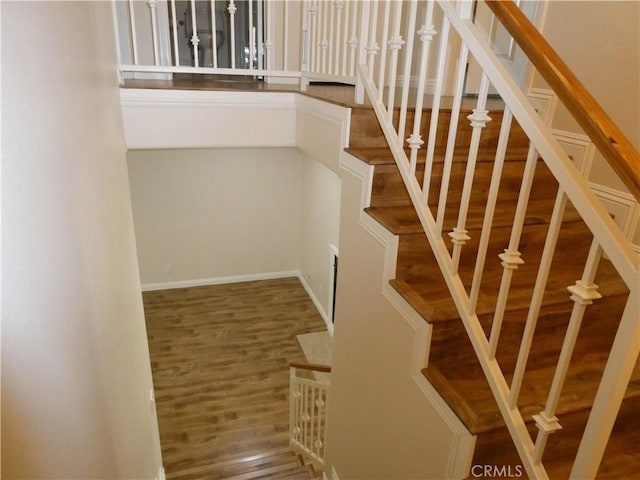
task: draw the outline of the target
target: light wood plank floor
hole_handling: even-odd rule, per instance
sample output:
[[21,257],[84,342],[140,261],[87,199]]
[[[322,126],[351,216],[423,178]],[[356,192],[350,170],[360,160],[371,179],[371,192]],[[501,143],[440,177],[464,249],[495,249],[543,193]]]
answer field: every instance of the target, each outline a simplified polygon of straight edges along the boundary
[[280,279],[149,292],[143,294],[164,465],[167,480],[209,479],[294,478],[310,478],[288,450],[288,414],[289,362],[305,361],[295,335],[325,330],[325,326],[315,307],[297,278]]

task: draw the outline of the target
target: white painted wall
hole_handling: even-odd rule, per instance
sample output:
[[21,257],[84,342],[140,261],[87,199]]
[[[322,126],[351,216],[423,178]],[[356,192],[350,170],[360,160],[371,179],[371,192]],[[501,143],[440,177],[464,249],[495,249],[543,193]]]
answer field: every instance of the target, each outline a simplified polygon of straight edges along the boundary
[[201,149],[129,150],[128,159],[137,246],[139,254],[141,280],[146,289],[175,286],[188,282],[202,284],[220,281],[230,277],[298,271],[302,207],[302,180],[303,164],[299,151],[289,148],[219,148],[215,149]]
[[298,274],[325,320],[329,322],[332,290],[330,244],[337,248],[340,204],[339,156],[348,139],[349,109],[290,93],[212,92],[144,90],[121,90],[121,99],[126,140],[129,147],[129,167],[142,282],[145,288],[152,289],[269,277],[281,274]]
[[121,89],[122,113],[127,147],[131,149],[173,148],[270,147],[295,146],[296,118],[295,93],[164,90]]
[[[640,15],[640,3],[625,1],[560,1],[548,2],[543,32],[544,36],[637,149],[640,148],[640,53],[640,31],[637,26]],[[589,180],[608,189],[627,191],[623,184],[598,152],[596,153]],[[553,122],[554,128],[563,131],[583,133],[564,107],[560,104]],[[640,244],[640,226],[636,230],[634,243]],[[535,78],[535,86],[544,86],[544,82],[539,78]]]
[[332,277],[333,255],[330,245],[337,249],[339,244],[339,232],[341,185],[340,178],[332,171],[316,159],[304,156],[302,160],[302,193],[301,202],[302,208],[299,270],[309,288],[317,300],[324,319],[329,325],[332,305]]
[[2,2],[2,278],[2,478],[114,479],[119,478],[155,479],[161,462],[158,429],[149,394],[152,382],[139,282],[116,76],[114,36],[109,2]]
[[389,293],[388,277],[393,275],[397,243],[394,237],[363,213],[363,202],[367,202],[371,179],[369,168],[355,159],[346,164],[359,170],[344,170],[342,177],[342,204],[340,228],[340,266],[333,347],[333,366],[331,376],[331,390],[328,407],[327,470],[334,468],[342,478],[353,480],[390,479],[452,479],[465,477],[471,460],[472,439],[461,424],[433,391],[419,371],[424,366],[429,331],[426,322],[405,306],[408,316],[404,317],[393,305],[406,305],[397,294]]

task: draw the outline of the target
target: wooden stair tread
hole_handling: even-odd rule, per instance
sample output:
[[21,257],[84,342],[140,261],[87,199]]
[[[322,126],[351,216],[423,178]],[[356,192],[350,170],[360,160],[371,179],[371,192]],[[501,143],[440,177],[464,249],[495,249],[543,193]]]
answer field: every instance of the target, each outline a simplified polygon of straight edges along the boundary
[[[475,434],[501,428],[504,424],[488,384],[466,335],[458,333],[458,341],[451,340],[439,345],[434,340],[428,367],[422,371],[471,432]],[[623,310],[625,297],[608,297],[608,302],[600,305],[598,311],[587,312],[580,335],[578,339],[557,413],[562,425],[562,414],[590,409],[613,339],[616,314]],[[556,328],[557,318],[554,312],[546,317],[548,325],[538,329],[534,342],[544,347],[532,350],[518,403],[526,422],[532,422],[531,416],[543,410],[555,369],[555,363],[566,327],[566,321]],[[514,324],[505,323],[501,334],[497,358],[509,382],[521,339],[522,328],[508,328]],[[626,398],[640,401],[640,369],[637,365],[632,381],[627,389]],[[612,312],[606,324],[600,322],[603,312]],[[452,350],[456,352],[455,356],[451,355]]]
[[[425,236],[417,235],[401,235],[398,253],[398,265],[395,278],[402,280],[432,305],[433,315],[426,321],[435,322],[457,319],[458,315],[445,282]],[[563,226],[554,257],[555,265],[545,291],[544,304],[559,304],[568,302],[569,294],[565,289],[582,277],[582,269],[590,244],[590,238],[584,236],[586,226],[581,222],[566,222]],[[541,253],[540,246],[546,236],[546,229],[542,229],[537,225],[524,225],[520,248],[524,262],[513,274],[509,296],[508,310],[518,311],[529,305]],[[507,246],[510,229],[492,229],[490,244],[476,310],[479,317],[493,312],[504,268],[497,257]],[[602,260],[595,280],[602,295],[613,295],[627,292],[626,287],[620,280],[612,265],[606,260]],[[476,249],[471,243],[463,248],[459,270],[459,275],[465,287],[470,288],[475,262]],[[478,237],[471,232],[472,241]],[[562,261],[562,267],[558,266],[558,261]]]
[[[424,232],[417,213],[412,205],[399,205],[397,206],[375,206],[365,208],[365,212],[392,233],[397,235],[410,234],[423,234]],[[473,203],[469,207],[469,217],[467,225],[468,230],[480,230],[483,224],[484,206]],[[534,208],[528,209],[525,219],[525,225],[544,224],[550,212],[542,206],[533,205]],[[501,228],[511,226],[514,217],[509,212],[497,211],[492,222],[492,228]],[[569,207],[562,221],[578,221],[580,217],[575,208]],[[448,232],[455,226],[453,217],[444,223],[443,229]]]
[[209,464],[182,469],[179,474],[179,479],[197,479],[210,477],[214,478],[223,478],[231,480],[248,480],[256,478],[287,478],[310,479],[317,476],[317,472],[312,465],[306,464],[300,455],[285,448],[255,453],[250,453],[224,461],[217,462],[213,465]]
[[[345,152],[370,165],[379,165],[396,164],[392,154],[388,146],[375,146],[373,147],[351,147],[345,148]],[[528,148],[522,147],[515,147],[508,150],[505,156],[505,161],[521,161],[525,160],[528,152]],[[477,162],[493,162],[495,159],[495,148],[479,147]],[[453,157],[453,162],[460,163],[466,163],[468,159],[468,154],[462,152],[456,151]],[[441,163],[444,161],[445,152],[441,150],[437,150],[434,154],[434,162]],[[424,164],[426,156],[424,147],[419,150],[417,164]],[[410,154],[410,148],[403,148],[408,158]]]

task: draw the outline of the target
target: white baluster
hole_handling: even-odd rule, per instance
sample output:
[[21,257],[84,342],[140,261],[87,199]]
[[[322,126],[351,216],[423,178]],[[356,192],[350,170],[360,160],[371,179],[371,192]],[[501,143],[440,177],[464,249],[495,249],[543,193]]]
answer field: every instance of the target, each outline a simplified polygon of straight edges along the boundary
[[301,417],[301,421],[303,430],[303,435],[302,442],[305,448],[308,449],[309,443],[309,424],[310,416],[308,412],[309,408],[309,387],[306,383],[302,385],[303,389],[303,409]]
[[[308,88],[309,78],[311,46],[310,37],[310,32],[311,24],[310,20],[311,14],[310,15],[311,2],[308,0],[304,0],[302,7],[302,43],[301,47],[302,49],[300,86],[301,90],[305,90]],[[282,60],[286,62],[286,57]],[[287,68],[288,64],[283,67]],[[268,5],[272,5],[271,1]]]
[[[417,7],[417,0],[411,0],[409,10],[409,16],[406,34],[406,43],[404,59],[403,79],[400,114],[398,126],[398,148],[403,148],[403,139],[405,135],[406,121],[408,106],[408,99],[410,86],[412,58],[413,54],[414,34],[416,25]],[[415,116],[421,116],[421,112],[416,109]]]
[[443,19],[439,50],[435,85],[432,104],[429,131],[425,162],[425,171],[422,189],[422,203],[428,206],[428,201],[432,169],[435,150],[436,137],[438,125],[441,98],[444,85],[444,78],[446,70],[448,43],[450,24],[446,17]]
[[211,26],[212,38],[211,42],[212,50],[212,62],[211,66],[216,67],[217,65],[217,46],[215,14],[215,0],[211,0],[210,6],[211,18],[212,23]]
[[158,4],[157,0],[147,0],[147,4],[149,7],[149,15],[151,18],[151,36],[153,44],[153,65],[160,65],[160,53],[158,49],[158,9],[157,11]]
[[336,2],[332,0],[329,4],[327,8],[331,9],[330,10],[329,29],[328,44],[328,48],[327,69],[326,73],[337,73],[332,71],[333,59],[333,54],[335,49],[334,42],[335,13]]
[[[361,13],[360,17],[361,21],[360,26],[360,42],[357,60],[358,64],[366,64],[368,52],[366,42],[369,35],[370,2],[361,2]],[[361,104],[364,102],[364,85],[363,80],[360,75],[356,75],[356,80],[355,99],[356,103]],[[371,66],[369,66],[368,78],[371,79],[372,75]]]
[[330,7],[330,3],[326,1],[322,1],[321,4],[324,8],[321,8],[322,16],[322,40],[320,44],[321,50],[322,61],[321,66],[321,73],[327,73],[327,57],[329,45],[328,34],[328,24],[329,16],[328,11]]
[[455,89],[448,134],[443,169],[438,207],[436,220],[437,232],[441,234],[443,227],[451,171],[455,147],[455,141],[457,133],[458,123],[466,74],[466,70],[468,51],[467,45],[463,43],[460,48],[459,58],[456,72]]
[[255,56],[255,33],[253,15],[253,0],[248,0],[248,17],[249,22],[248,31],[249,53],[249,64],[248,68],[251,70],[255,69],[253,64]]
[[322,42],[322,29],[323,21],[322,23],[323,13],[323,0],[318,0],[317,4],[316,31],[316,44],[317,46],[316,51],[315,68],[315,72],[321,72],[322,58],[322,50],[321,46]]
[[216,69],[218,65],[217,58],[217,45],[216,22],[215,0],[211,0],[210,3],[211,20],[212,44],[212,62],[211,66]]
[[[357,33],[358,3],[353,3],[353,11],[351,19],[351,35],[348,42],[350,53],[349,76],[356,76],[355,68],[355,64],[357,56],[357,51],[359,43]],[[349,8],[352,4],[350,1],[347,5]]]
[[235,0],[230,0],[227,9],[229,14],[230,30],[230,38],[228,39],[230,42],[231,68],[236,69],[236,51],[235,20],[235,15],[237,11],[237,8],[235,4]]
[[538,160],[538,153],[532,145],[529,150],[522,181],[515,216],[508,248],[499,257],[502,261],[502,265],[504,268],[499,291],[491,330],[489,348],[489,358],[494,360],[507,300],[513,273],[524,262],[520,257],[519,244],[523,227],[536,165]]
[[602,377],[569,478],[574,479],[595,478],[597,472],[628,386],[633,374],[640,352],[640,273],[636,264],[636,273],[635,280],[629,283],[630,292]]
[[391,58],[388,76],[389,74],[388,82],[389,88],[388,88],[387,111],[388,121],[392,123],[395,97],[395,90],[397,74],[397,66],[399,51],[405,43],[400,34],[402,6],[402,2],[396,2],[394,12],[393,31],[391,39],[387,42],[391,51]]
[[289,381],[290,379],[289,388],[289,443],[291,449],[295,438],[296,407],[295,409],[296,402],[295,394],[296,382],[296,371],[295,367],[290,367],[289,372]]
[[192,29],[192,34],[191,41],[193,48],[194,66],[199,68],[199,45],[200,41],[197,32],[196,7],[195,0],[191,0],[191,7]]
[[[283,49],[282,66],[283,70],[288,70],[289,34],[289,3],[285,1],[283,4]],[[308,54],[306,46],[308,43],[308,23],[307,19],[308,5],[308,1],[303,2],[303,19],[302,52],[303,58],[302,63],[306,64],[308,59],[307,54]],[[271,51],[273,47],[273,43],[271,39],[272,32],[268,31],[269,37],[268,41],[265,41],[265,47],[267,58],[269,61],[267,68],[273,68],[270,60],[271,56]],[[271,7],[273,2],[268,2],[269,7]],[[272,9],[268,10],[272,14]]]
[[172,27],[173,35],[174,59],[174,66],[180,66],[179,55],[178,37],[177,26],[176,7],[175,0],[171,0]]
[[309,12],[310,19],[309,22],[310,37],[309,42],[310,46],[309,67],[309,71],[318,71],[317,60],[318,56],[317,52],[318,34],[318,19],[319,9],[317,0],[312,0]]
[[498,142],[488,195],[479,244],[469,298],[470,298],[470,311],[475,312],[483,273],[492,225],[499,189],[507,146],[509,139],[509,134],[512,121],[512,112],[505,106]]
[[376,41],[377,18],[378,12],[378,4],[377,0],[373,0],[366,3],[371,5],[371,23],[369,29],[369,41],[366,50],[368,57],[369,79],[373,81],[373,74],[374,70],[375,58],[380,48],[379,47]]
[[533,459],[534,463],[540,463],[545,446],[549,435],[554,432],[559,430],[562,428],[558,421],[558,418],[554,416],[547,416],[544,411],[539,414],[533,416],[537,427],[539,430],[533,453]]
[[[387,53],[387,48],[382,48],[379,59],[378,83],[377,87],[378,91],[378,102],[382,102],[383,98],[385,81],[385,73]],[[390,8],[391,4],[390,0],[384,0],[383,22],[382,20],[383,30],[381,40],[382,46],[387,45],[388,39],[388,33],[390,22]]]
[[132,44],[133,56],[133,61],[134,65],[138,65],[139,60],[138,59],[137,37],[134,7],[134,0],[129,0],[128,4],[129,8],[129,14],[131,33]]
[[428,56],[430,43],[436,34],[436,32],[432,23],[434,2],[428,2],[425,12],[423,23],[420,29],[417,33],[421,42],[421,47],[420,62],[418,74],[414,123],[412,133],[407,140],[411,150],[410,157],[410,174],[415,177],[417,163],[418,151],[421,146],[424,142],[420,133],[422,116],[426,76],[428,65]]
[[324,435],[323,420],[324,416],[323,413],[323,409],[325,405],[323,398],[323,390],[319,388],[317,397],[315,401],[315,405],[317,409],[317,433],[316,438],[314,442],[314,446],[316,449],[317,455],[321,458],[323,458]]
[[118,69],[117,68],[118,79],[118,83],[121,84],[123,79],[122,78],[122,72],[120,66],[122,63],[122,53],[120,40],[118,14],[118,7],[115,1],[111,1],[111,5],[113,22],[114,32],[116,40],[116,53]]
[[[336,40],[336,51],[341,53],[336,55],[335,73],[346,77],[347,44],[349,21],[349,13],[350,15],[349,3],[342,0],[337,0],[336,5],[338,9],[338,24],[342,23],[342,33],[338,32],[338,36]],[[344,8],[344,16],[342,12]]]
[[[269,38],[264,28],[268,21],[269,18],[265,19],[265,15],[264,0],[257,0],[256,4],[257,16],[257,43],[257,69],[264,69],[266,64],[266,52],[272,48],[272,43],[270,39],[270,31],[269,33]],[[286,16],[283,20],[285,32],[287,32],[287,28],[288,24]],[[283,56],[286,55],[287,48],[286,45],[283,49]],[[282,70],[287,70],[286,66],[283,62]],[[285,12],[287,7],[285,6]]]
[[509,392],[509,403],[512,408],[516,407],[528,359],[547,282],[566,206],[567,198],[563,191],[559,188],[555,201],[544,246],[528,312],[517,360]]
[[[567,288],[571,293],[571,298],[574,302],[570,320],[554,375],[550,391],[544,411],[534,417],[539,430],[534,453],[534,459],[541,460],[548,435],[561,428],[555,415],[580,328],[587,307],[602,296],[596,291],[598,286],[593,283],[603,251],[595,239],[592,243],[581,280],[574,285]],[[548,419],[556,420],[554,422],[546,423]]]
[[309,398],[309,452],[314,453],[313,443],[316,437],[315,427],[316,413],[316,404],[315,406],[316,398],[316,387],[312,385],[311,390],[311,394]]
[[489,81],[486,75],[483,73],[480,86],[477,105],[472,114],[467,117],[471,121],[472,133],[462,194],[457,223],[455,228],[449,234],[453,243],[452,268],[453,273],[457,272],[462,246],[471,238],[467,235],[466,222],[471,196],[472,186],[479,147],[480,137],[482,130],[491,119],[485,109],[489,86]]

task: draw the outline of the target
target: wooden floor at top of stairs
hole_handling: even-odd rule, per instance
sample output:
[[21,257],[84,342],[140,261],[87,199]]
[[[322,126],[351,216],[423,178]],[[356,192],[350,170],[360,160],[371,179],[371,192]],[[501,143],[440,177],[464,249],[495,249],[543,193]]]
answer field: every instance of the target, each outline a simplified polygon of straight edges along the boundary
[[296,335],[324,330],[325,326],[315,307],[297,278],[280,279],[149,292],[143,294],[164,466],[167,480],[224,479],[308,479],[318,475],[288,452],[288,430],[289,362],[305,362],[304,356],[296,340]]
[[[318,82],[312,83],[303,91],[298,85],[269,83],[247,77],[237,76],[190,74],[174,74],[172,79],[163,80],[151,79],[127,79],[121,84],[121,88],[130,89],[190,90],[207,91],[265,92],[297,93],[348,108],[357,109],[361,108],[370,109],[371,105],[366,96],[363,104],[355,103],[355,86],[344,84]],[[502,110],[504,104],[500,99],[488,98],[488,109]],[[472,96],[462,98],[462,108],[474,108],[478,99]],[[450,109],[453,101],[451,97],[442,97],[441,102],[441,109],[445,110]],[[432,96],[425,95],[425,105],[430,105]],[[415,102],[415,95],[409,95],[410,102]]]

